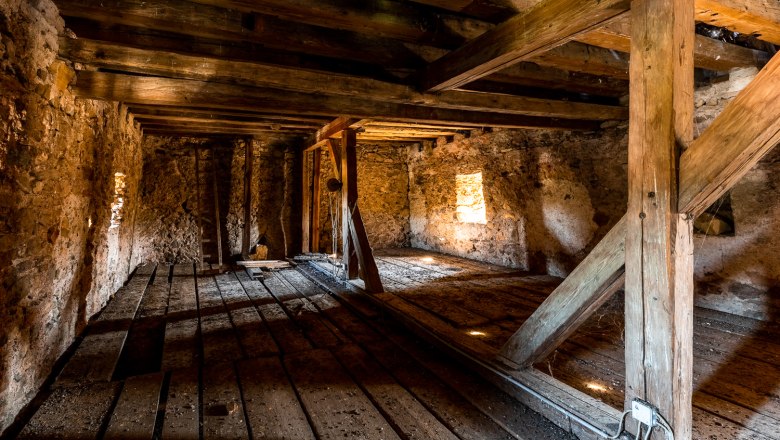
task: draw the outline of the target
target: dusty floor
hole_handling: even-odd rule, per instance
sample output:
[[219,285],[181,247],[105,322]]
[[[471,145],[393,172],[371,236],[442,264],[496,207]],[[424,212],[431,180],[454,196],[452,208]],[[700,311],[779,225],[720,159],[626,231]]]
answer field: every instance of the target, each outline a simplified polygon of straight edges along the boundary
[[[428,331],[475,357],[491,360],[511,335],[561,281],[556,277],[534,275],[445,255],[410,249],[393,249],[377,252],[377,263],[387,292],[376,296],[389,309],[404,315]],[[696,307],[694,318],[694,439],[780,439],[780,325]],[[614,297],[546,360],[536,365],[537,370],[558,379],[566,385],[621,410],[624,400],[623,293]],[[321,262],[312,263],[324,271],[332,271],[333,267]]]
[[24,439],[160,438],[165,439],[215,438],[226,439],[265,438],[466,439],[471,438],[544,440],[570,438],[564,432],[438,351],[422,343],[359,296],[337,297],[325,292],[295,268],[271,273],[262,281],[252,281],[242,272],[194,278],[192,266],[158,267],[142,267],[89,327],[87,334],[18,436]]

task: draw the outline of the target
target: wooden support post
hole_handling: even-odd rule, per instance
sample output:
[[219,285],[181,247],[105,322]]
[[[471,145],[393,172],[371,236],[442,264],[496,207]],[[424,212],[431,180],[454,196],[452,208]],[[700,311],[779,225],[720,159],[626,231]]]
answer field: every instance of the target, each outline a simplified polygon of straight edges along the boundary
[[321,164],[322,152],[318,149],[313,151],[313,164],[312,203],[311,226],[311,238],[310,240],[312,252],[320,252],[320,230],[321,226],[320,221],[320,196]]
[[247,139],[245,147],[245,162],[244,185],[244,227],[242,233],[242,257],[246,260],[248,259],[250,250],[251,212],[251,193],[252,183],[253,153],[253,143],[252,139]]
[[307,152],[301,152],[302,168],[302,219],[301,223],[302,233],[302,253],[307,253],[311,251],[310,240],[311,218],[311,195],[309,166]]
[[[626,245],[625,347],[626,367],[626,404],[638,397],[655,404],[671,425],[677,440],[691,440],[692,412],[692,352],[693,272],[692,219],[678,211],[678,158],[681,150],[692,142],[693,106],[693,70],[694,0],[633,0],[632,5],[628,178],[629,182]],[[662,432],[653,438],[663,439]]]
[[326,144],[329,150],[330,154],[330,158],[332,165],[334,178],[341,180],[341,159],[340,148],[335,147],[332,141],[328,141]]
[[356,205],[357,201],[357,183],[356,132],[351,129],[346,129],[342,131],[341,153],[342,199],[342,238],[343,260],[345,275],[347,279],[354,279],[358,277],[358,260],[355,250],[355,246],[349,228],[349,220]]
[[198,270],[202,269],[204,265],[203,238],[203,228],[202,224],[203,206],[203,202],[201,198],[200,181],[200,149],[196,147],[195,150],[195,171],[197,208],[196,213],[197,213],[198,243],[199,241],[198,256],[199,263]]
[[219,205],[219,190],[217,175],[217,170],[218,166],[217,159],[217,150],[213,148],[211,149],[212,173],[212,180],[214,196],[215,212],[215,221],[218,261],[218,267],[222,269],[223,261],[222,249],[220,212]]

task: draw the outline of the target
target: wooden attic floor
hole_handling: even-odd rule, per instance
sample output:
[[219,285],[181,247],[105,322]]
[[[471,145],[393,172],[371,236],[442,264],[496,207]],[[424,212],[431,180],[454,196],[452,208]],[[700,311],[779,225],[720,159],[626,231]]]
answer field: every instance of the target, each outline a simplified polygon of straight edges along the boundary
[[419,341],[357,294],[328,294],[296,268],[269,273],[262,282],[251,280],[242,272],[195,278],[192,265],[162,266],[142,266],[87,329],[86,335],[53,383],[36,400],[35,411],[18,436],[23,439],[194,439],[198,438],[343,439],[466,439],[470,438],[552,440],[571,438],[566,433],[440,352]]
[[[417,326],[474,357],[490,361],[510,336],[560,282],[559,278],[521,273],[509,269],[454,257],[411,249],[394,249],[377,252],[376,258],[386,293],[375,295],[388,309],[404,316]],[[762,322],[696,307],[694,335],[694,439],[780,439],[780,325]],[[544,361],[536,365],[536,376],[543,372],[584,393],[622,410],[624,394],[623,295],[616,295],[574,335]],[[324,271],[334,271],[333,267],[323,262],[310,263]]]

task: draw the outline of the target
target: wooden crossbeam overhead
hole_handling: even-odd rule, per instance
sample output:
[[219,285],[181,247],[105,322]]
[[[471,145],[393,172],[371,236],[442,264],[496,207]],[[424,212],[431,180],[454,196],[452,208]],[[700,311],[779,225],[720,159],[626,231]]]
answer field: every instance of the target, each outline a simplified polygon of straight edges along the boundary
[[696,0],[695,4],[696,12],[696,20],[713,25],[726,28],[743,34],[754,35],[758,38],[771,43],[780,45],[780,4],[772,0]]
[[[625,96],[628,92],[628,80],[585,74],[578,72],[573,72],[547,66],[540,66],[531,62],[520,62],[483,78],[485,81],[537,88],[544,88],[554,90],[563,90],[578,93],[616,97]],[[472,85],[482,81],[478,80],[457,88],[470,89]]]
[[298,123],[294,121],[239,121],[229,118],[218,119],[210,118],[206,119],[197,117],[181,116],[158,116],[136,115],[135,120],[143,124],[162,124],[175,125],[180,122],[182,125],[195,124],[214,126],[222,126],[226,128],[254,128],[280,131],[289,130],[316,130],[319,125],[312,123]]
[[180,135],[204,135],[213,134],[232,135],[236,136],[243,135],[265,135],[270,133],[274,133],[305,136],[308,132],[299,131],[293,132],[282,132],[270,130],[247,129],[243,129],[216,127],[208,127],[192,126],[188,127],[160,125],[146,125],[142,127],[145,134],[157,134]]
[[528,9],[477,38],[470,41],[460,48],[442,57],[429,65],[423,73],[421,84],[425,90],[439,91],[458,87],[563,44],[578,34],[600,26],[629,9],[629,2],[624,0],[546,0]]
[[135,115],[142,117],[160,119],[168,117],[173,117],[190,118],[204,120],[229,120],[237,122],[266,122],[270,124],[299,123],[310,124],[320,126],[328,122],[330,118],[295,115],[289,115],[274,113],[259,113],[236,111],[225,109],[191,108],[181,106],[164,106],[142,105],[135,104],[129,107],[129,111]]
[[[724,110],[705,132],[689,146],[680,158],[679,197],[679,211],[694,218],[726,192],[769,151],[780,142],[780,90],[775,86],[780,79],[780,57],[775,56],[758,75]],[[611,284],[597,280],[621,279],[623,268],[626,229],[624,220],[620,220],[594,250],[595,256],[586,258],[571,274],[572,281],[565,280],[509,340],[502,350],[502,355],[522,365],[530,365],[542,359],[573,333],[576,328],[615,291],[606,288]],[[601,250],[611,250],[613,254],[599,256]],[[582,286],[577,279],[590,280]]]
[[596,46],[590,46],[575,41],[553,48],[533,57],[529,60],[540,65],[562,69],[573,72],[577,72],[628,80],[629,63],[627,55],[618,53]]
[[509,2],[490,0],[412,0],[413,2],[435,7],[454,12],[458,12],[492,22],[501,22],[515,14],[517,10],[523,10],[525,6],[519,8],[518,4],[530,3],[538,0],[513,0],[514,5]]
[[491,95],[454,91],[443,93],[439,95],[418,93],[410,87],[366,78],[303,71],[295,69],[252,63],[201,58],[169,52],[153,51],[81,39],[62,38],[60,44],[60,55],[75,62],[94,66],[145,74],[228,83],[236,83],[306,92],[326,93],[342,96],[368,97],[375,100],[406,104],[417,104],[451,109],[494,112],[583,119],[620,119],[626,117],[627,111],[623,107],[549,100],[503,95]]
[[222,40],[256,42],[270,48],[361,62],[364,53],[370,53],[374,61],[386,67],[407,68],[411,65],[422,65],[422,60],[399,41],[343,31],[329,29],[282,20],[269,15],[253,14],[248,15],[238,11],[199,4],[184,0],[113,0],[109,2],[96,2],[89,0],[56,0],[63,16],[97,20],[104,23],[133,26],[179,33],[196,37],[214,38]]
[[[694,43],[694,65],[701,68],[719,71],[725,71],[738,67],[749,67],[765,64],[769,58],[766,52],[751,49],[727,43],[700,35],[696,35]],[[577,40],[584,43],[626,53],[630,52],[630,13],[627,13],[603,27],[579,36]]]
[[467,125],[515,128],[536,127],[578,130],[592,130],[598,128],[598,124],[588,121],[536,117],[492,112],[474,112],[371,101],[356,98],[329,96],[291,92],[281,94],[274,90],[255,87],[247,87],[199,81],[135,76],[102,72],[80,71],[73,89],[75,94],[82,97],[124,102],[129,104],[201,106],[205,107],[261,111],[282,108],[288,113],[315,115],[340,114],[349,109],[351,117],[364,118],[384,118],[403,121],[430,123],[436,121],[447,121]]
[[[273,11],[273,15],[290,21],[362,33],[366,33],[421,44],[446,48],[456,47],[466,41],[463,37],[449,29],[439,12],[410,3],[391,1],[370,0],[358,2],[343,1],[287,0],[193,0],[197,3],[252,13],[267,11]],[[449,16],[449,20],[464,21],[463,17]]]

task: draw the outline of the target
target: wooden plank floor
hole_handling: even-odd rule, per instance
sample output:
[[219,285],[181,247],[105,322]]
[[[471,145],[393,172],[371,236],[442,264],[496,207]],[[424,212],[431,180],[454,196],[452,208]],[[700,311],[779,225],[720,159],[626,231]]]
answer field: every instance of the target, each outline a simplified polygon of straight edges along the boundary
[[330,294],[298,268],[266,273],[263,281],[252,280],[242,272],[196,277],[193,265],[159,266],[142,267],[89,327],[83,340],[53,386],[44,391],[39,407],[20,430],[19,439],[303,439],[503,439],[558,440],[573,437],[416,337],[359,296]]
[[[428,332],[476,358],[491,361],[511,335],[561,281],[555,277],[534,275],[454,257],[411,249],[393,249],[376,252],[377,262],[387,293],[373,295],[392,311],[402,314]],[[694,365],[694,439],[780,439],[780,330],[777,324],[765,323],[697,307],[695,311]],[[574,335],[545,360],[536,365],[536,369],[621,411],[624,399],[623,294],[619,294],[605,305]],[[325,262],[311,262],[311,266],[332,274],[334,268]]]

